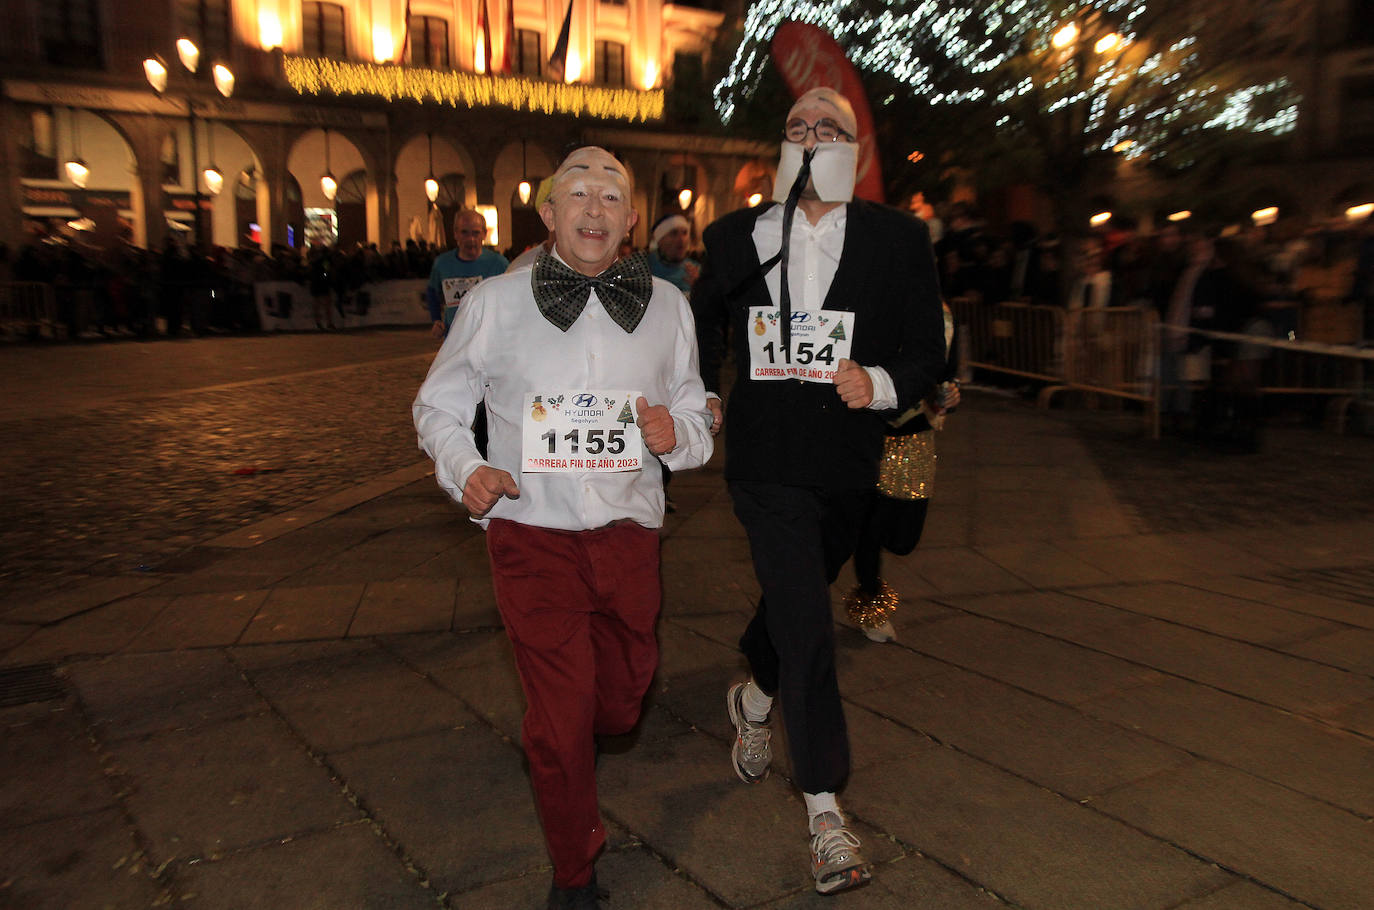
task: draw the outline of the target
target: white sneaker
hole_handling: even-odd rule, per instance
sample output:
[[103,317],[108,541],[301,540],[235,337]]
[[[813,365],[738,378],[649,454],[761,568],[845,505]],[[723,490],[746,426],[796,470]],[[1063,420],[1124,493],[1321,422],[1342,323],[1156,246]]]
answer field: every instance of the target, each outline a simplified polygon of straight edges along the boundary
[[844,596],[843,602],[848,617],[869,640],[880,643],[896,641],[895,629],[889,618],[901,601],[899,593],[880,578],[877,591],[870,593],[857,586]]
[[883,620],[879,625],[871,627],[865,626],[860,627],[865,637],[874,642],[881,643],[893,642],[896,640],[895,629],[889,620]]
[[812,837],[811,842],[812,869],[817,893],[830,894],[864,885],[871,880],[871,867],[859,850],[861,841],[846,827],[842,816],[835,812],[823,812],[811,820]]
[[771,731],[766,723],[755,723],[745,716],[742,699],[745,683],[737,683],[727,693],[727,708],[731,722],[736,728],[737,736],[732,748],[732,764],[737,775],[746,783],[758,783],[767,777],[771,760]]

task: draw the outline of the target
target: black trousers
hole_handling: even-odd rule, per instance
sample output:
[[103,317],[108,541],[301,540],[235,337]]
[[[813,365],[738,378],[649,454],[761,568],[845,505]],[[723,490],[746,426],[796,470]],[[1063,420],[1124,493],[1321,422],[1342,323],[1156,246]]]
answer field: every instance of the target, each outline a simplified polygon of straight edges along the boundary
[[767,694],[779,696],[796,782],[804,793],[835,791],[842,786],[849,772],[849,744],[835,667],[835,641],[829,587],[854,549],[871,490],[831,491],[761,482],[732,482],[729,486],[736,514],[749,537],[753,562],[762,593],[757,610],[739,642],[755,681]]
[[872,506],[863,520],[856,549],[853,556],[855,574],[860,589],[869,594],[877,594],[881,583],[881,551],[885,549],[897,556],[909,555],[920,541],[928,509],[929,499],[897,500],[878,494],[873,497]]

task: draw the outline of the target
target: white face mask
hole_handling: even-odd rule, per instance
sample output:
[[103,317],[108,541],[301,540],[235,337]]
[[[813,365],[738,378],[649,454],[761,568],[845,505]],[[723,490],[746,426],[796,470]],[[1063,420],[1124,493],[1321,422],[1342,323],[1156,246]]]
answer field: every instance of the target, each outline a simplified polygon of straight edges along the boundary
[[[852,200],[856,180],[858,144],[851,142],[828,142],[817,144],[811,164],[811,181],[820,200],[824,202],[848,202]],[[802,166],[804,148],[802,144],[783,141],[782,146],[772,199],[777,202],[785,202],[789,191]]]

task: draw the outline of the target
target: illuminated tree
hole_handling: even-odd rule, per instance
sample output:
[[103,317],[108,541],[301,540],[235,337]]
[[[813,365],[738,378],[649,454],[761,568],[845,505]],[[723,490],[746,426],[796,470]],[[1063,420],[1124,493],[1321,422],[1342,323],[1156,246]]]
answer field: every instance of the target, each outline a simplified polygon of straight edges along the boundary
[[899,164],[913,147],[926,148],[927,156],[1035,183],[1054,200],[1061,224],[1076,223],[1086,196],[1107,184],[1117,156],[1140,160],[1177,175],[1229,158],[1239,145],[1292,131],[1297,119],[1297,98],[1285,78],[1257,78],[1255,66],[1294,48],[1308,5],[1298,0],[1090,0],[1078,4],[1043,0],[913,0],[885,3],[874,0],[760,0],[747,9],[742,38],[726,76],[715,86],[716,113],[729,124],[743,113],[751,121],[755,91],[768,84],[768,44],[777,25],[788,19],[816,24],[833,34],[862,74],[879,124],[886,173],[900,175]]

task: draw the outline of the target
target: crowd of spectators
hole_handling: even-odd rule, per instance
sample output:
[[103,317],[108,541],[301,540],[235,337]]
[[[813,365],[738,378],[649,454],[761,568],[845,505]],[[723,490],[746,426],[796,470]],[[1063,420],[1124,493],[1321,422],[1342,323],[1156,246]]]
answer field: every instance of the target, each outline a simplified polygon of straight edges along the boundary
[[[1094,232],[1070,237],[1041,232],[1024,220],[995,229],[984,222],[970,205],[955,202],[939,216],[929,209],[922,213],[932,228],[945,296],[992,303],[1015,301],[1058,306],[1150,306],[1165,320],[1196,240],[1215,239],[1211,254],[1238,292],[1225,328],[1240,330],[1259,309],[1279,334],[1297,333],[1302,307],[1314,304],[1357,304],[1353,337],[1325,337],[1320,340],[1367,342],[1374,331],[1374,218],[1353,226],[1299,228],[1290,223],[1225,231],[1168,223],[1150,232],[1121,217]],[[79,234],[41,239],[15,250],[0,250],[0,279],[53,284],[59,328],[69,337],[252,331],[258,328],[252,288],[259,281],[295,281],[306,285],[326,272],[340,301],[364,284],[388,279],[427,278],[439,250],[422,239],[393,242],[385,252],[374,243],[297,249],[277,244],[269,254],[255,246],[196,253],[179,235],[170,233],[162,250],[153,252],[127,244],[110,251],[83,245]]]
[[0,254],[0,280],[47,283],[53,286],[57,327],[67,338],[196,334],[255,331],[259,328],[252,286],[261,281],[295,281],[306,285],[321,262],[326,261],[334,292],[341,300],[366,283],[392,279],[427,278],[437,250],[422,240],[393,243],[385,254],[374,244],[357,244],[347,251],[336,246],[299,249],[277,244],[270,254],[256,247],[213,248],[207,253],[198,252],[176,235],[170,233],[161,251],[154,252],[127,244],[110,251],[85,245],[78,235],[46,238]]
[[1058,306],[1149,306],[1165,320],[1187,265],[1200,241],[1210,241],[1215,267],[1224,269],[1238,290],[1232,329],[1243,327],[1247,311],[1263,310],[1280,333],[1296,332],[1299,312],[1308,305],[1354,304],[1364,309],[1363,327],[1350,338],[1321,340],[1368,341],[1374,326],[1368,311],[1374,303],[1374,225],[1369,218],[1357,225],[1302,227],[1288,222],[1241,229],[1170,223],[1148,232],[1129,219],[1116,218],[1095,232],[1069,237],[1040,233],[1028,222],[1013,222],[1004,229],[989,228],[968,205],[954,204],[944,218],[927,218],[939,238],[936,247],[945,295],[993,303],[1016,301]]
[[[936,247],[945,295],[977,304],[1021,303],[1072,310],[1129,307],[1155,312],[1161,327],[1157,360],[1142,358],[1132,336],[1110,327],[1136,323],[1086,315],[1063,322],[1093,332],[1090,343],[1072,330],[1055,339],[1051,359],[1037,368],[1057,377],[1070,366],[1094,361],[1093,381],[1108,384],[1157,376],[1162,385],[1159,404],[1164,429],[1230,451],[1256,451],[1268,406],[1259,393],[1264,367],[1274,348],[1262,339],[1276,338],[1341,345],[1366,345],[1374,334],[1374,221],[1304,226],[1292,222],[1215,229],[1189,220],[1148,231],[1125,219],[1115,219],[1093,232],[1068,237],[1042,236],[1024,222],[999,231],[983,224],[967,206],[954,206],[946,222],[928,211],[926,220],[940,237]],[[992,369],[987,381],[1036,392],[1035,384]],[[1347,387],[1325,360],[1305,371],[1321,370],[1327,386]],[[1322,413],[1318,402],[1299,395],[1286,396],[1301,413]],[[975,359],[996,360],[996,354],[986,350]]]

